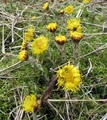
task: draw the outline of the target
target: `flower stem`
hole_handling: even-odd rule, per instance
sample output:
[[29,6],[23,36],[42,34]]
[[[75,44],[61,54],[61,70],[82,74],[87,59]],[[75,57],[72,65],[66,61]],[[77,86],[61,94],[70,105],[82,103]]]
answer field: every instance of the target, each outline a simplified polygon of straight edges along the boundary
[[73,62],[76,66],[77,65],[79,61],[80,51],[79,43],[75,42],[73,42]]
[[[58,49],[59,53],[61,56],[61,57],[65,59],[64,51],[64,47],[63,46],[56,43],[54,39],[54,43]],[[55,37],[55,33],[53,33],[53,38],[54,36],[53,40]]]

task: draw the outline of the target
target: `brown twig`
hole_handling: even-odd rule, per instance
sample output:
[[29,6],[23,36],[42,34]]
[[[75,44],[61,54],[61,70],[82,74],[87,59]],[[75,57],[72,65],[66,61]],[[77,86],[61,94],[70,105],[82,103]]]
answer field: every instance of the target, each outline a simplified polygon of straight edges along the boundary
[[50,83],[49,87],[47,88],[42,96],[40,104],[40,106],[43,106],[46,102],[52,91],[56,83],[57,77],[56,79],[56,75],[53,75],[53,76]]

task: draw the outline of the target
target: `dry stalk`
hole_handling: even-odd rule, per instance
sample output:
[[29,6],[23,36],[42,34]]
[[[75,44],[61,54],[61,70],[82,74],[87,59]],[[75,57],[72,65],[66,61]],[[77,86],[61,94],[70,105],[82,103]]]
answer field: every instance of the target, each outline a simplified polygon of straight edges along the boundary
[[86,74],[86,78],[91,71],[92,69],[92,64],[90,58],[88,59],[90,67],[89,68]]
[[101,120],[107,120],[107,113],[100,119]]
[[3,21],[2,25],[3,23],[2,32],[2,54],[5,54],[5,46],[4,33],[4,19],[3,17]]
[[21,61],[18,62],[8,67],[1,70],[0,69],[0,73],[5,72],[3,71],[8,70],[12,68],[13,68],[21,63]]
[[[69,106],[69,102],[67,101],[65,102],[66,106],[67,117],[68,119],[66,120],[72,120],[70,119]],[[69,91],[65,91],[65,99],[69,98],[68,97],[68,94],[67,96],[68,92]]]
[[60,99],[48,99],[49,102],[99,102],[106,103],[107,101],[107,99],[64,99],[66,100],[62,99],[64,100]]
[[60,117],[62,120],[64,120],[64,119],[57,109],[48,101],[48,103],[56,112]]
[[25,111],[19,108],[16,113],[15,120],[22,120],[23,114],[24,112]]
[[103,25],[100,25],[87,22],[82,22],[80,23],[85,24],[98,27],[103,28],[107,28],[107,26]]

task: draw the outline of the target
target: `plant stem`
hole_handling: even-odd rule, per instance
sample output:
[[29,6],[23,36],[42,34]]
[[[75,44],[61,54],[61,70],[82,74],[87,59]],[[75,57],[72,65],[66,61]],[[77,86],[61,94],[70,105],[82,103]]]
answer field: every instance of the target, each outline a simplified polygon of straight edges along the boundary
[[33,120],[37,120],[37,116],[35,111],[33,114]]
[[79,60],[80,52],[79,43],[75,42],[73,42],[73,64],[77,65],[79,61],[77,60]]

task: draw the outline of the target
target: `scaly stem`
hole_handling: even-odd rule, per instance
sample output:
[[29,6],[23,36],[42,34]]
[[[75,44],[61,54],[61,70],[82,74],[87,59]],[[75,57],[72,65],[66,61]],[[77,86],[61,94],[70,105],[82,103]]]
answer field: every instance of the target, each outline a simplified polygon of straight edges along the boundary
[[73,62],[76,66],[79,61],[79,59],[78,59],[80,55],[80,51],[79,44],[78,42],[73,42]]

